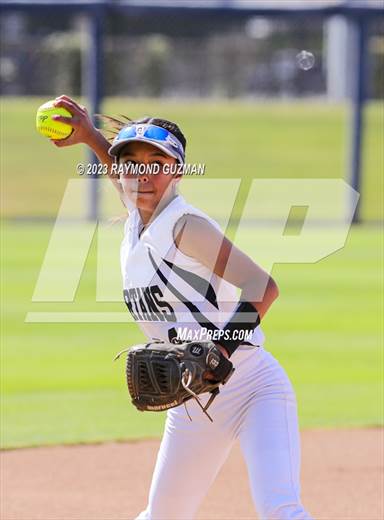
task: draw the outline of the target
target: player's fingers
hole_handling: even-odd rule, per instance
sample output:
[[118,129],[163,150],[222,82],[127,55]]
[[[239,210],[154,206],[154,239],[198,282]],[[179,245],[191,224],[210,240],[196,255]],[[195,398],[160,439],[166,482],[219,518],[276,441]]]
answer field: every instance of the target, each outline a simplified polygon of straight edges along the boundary
[[75,142],[72,138],[73,133],[71,135],[64,139],[58,140],[51,139],[51,142],[57,147],[64,147],[69,146],[73,144],[76,144],[76,140]]
[[74,101],[73,98],[69,97],[71,96],[63,95],[59,95],[61,96],[58,96],[55,98],[56,100],[63,99],[70,101]]
[[77,106],[81,108],[85,108],[78,103],[72,98],[68,96],[64,95],[63,95],[55,98],[54,103],[55,105],[60,102],[64,102],[72,104],[72,105]]
[[73,115],[77,114],[81,115],[85,112],[77,103],[72,100],[63,99],[59,99],[54,101],[54,106],[59,107],[65,108],[70,111]]
[[74,103],[76,101],[70,97],[65,95],[60,95],[62,96],[57,96],[54,100],[54,102],[62,101],[66,101]]
[[67,146],[67,143],[64,143],[65,140],[55,140],[51,139],[51,141],[55,146],[61,148],[59,147]]
[[68,116],[52,115],[52,120],[63,123],[68,124],[74,128],[76,129],[76,128],[80,127],[82,123],[80,118],[77,116],[70,117]]
[[72,103],[72,105],[74,105],[84,112],[87,112],[87,107],[84,105],[80,105],[80,103],[75,103],[77,102],[73,99],[67,96],[60,96],[60,98],[56,98],[58,101],[61,97],[64,101],[68,101],[68,103]]
[[63,107],[68,107],[70,106],[74,107],[78,106],[76,102],[73,99],[65,97],[59,97],[54,100],[53,103],[54,106]]
[[73,117],[67,116],[53,115],[52,114],[51,119],[55,121],[64,123],[68,124],[72,124],[74,119]]

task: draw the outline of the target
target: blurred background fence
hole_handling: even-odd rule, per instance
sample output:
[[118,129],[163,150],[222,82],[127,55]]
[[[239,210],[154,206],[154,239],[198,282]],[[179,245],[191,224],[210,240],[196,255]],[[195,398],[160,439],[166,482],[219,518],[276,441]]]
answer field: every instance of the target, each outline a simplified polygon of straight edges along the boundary
[[[351,39],[353,35],[350,22],[339,15],[329,17],[315,17],[309,13],[300,17],[284,16],[231,16],[215,20],[214,15],[196,18],[186,15],[182,18],[151,16],[150,10],[143,14],[129,14],[129,10],[118,14],[107,12],[103,17],[104,32],[103,49],[103,91],[105,96],[125,96],[267,98],[321,96],[333,101],[347,98],[351,93]],[[78,12],[55,16],[53,11],[31,11],[26,7],[24,11],[4,11],[1,18],[1,59],[0,63],[1,93],[5,95],[33,95],[42,96],[64,91],[75,96],[82,94],[82,64],[89,44],[86,27],[86,17]],[[383,18],[378,17],[369,20],[366,96],[376,99],[384,95],[384,55]],[[303,49],[308,49],[316,56],[316,62],[310,75],[295,64],[296,54]]]

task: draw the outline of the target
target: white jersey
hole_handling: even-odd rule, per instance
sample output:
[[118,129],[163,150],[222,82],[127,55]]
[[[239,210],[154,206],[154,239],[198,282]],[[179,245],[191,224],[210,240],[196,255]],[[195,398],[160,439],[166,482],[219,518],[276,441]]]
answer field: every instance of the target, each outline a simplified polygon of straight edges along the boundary
[[[246,344],[242,343],[230,358],[236,370],[228,382],[220,387],[220,394],[209,408],[213,423],[202,412],[200,406],[206,406],[210,395],[206,393],[199,396],[200,407],[194,399],[188,400],[188,412],[182,405],[168,410],[162,441],[157,459],[146,509],[137,516],[135,520],[154,520],[159,519],[178,520],[195,519],[201,502],[228,455],[234,441],[239,439],[248,469],[252,494],[259,519],[312,520],[300,502],[300,443],[295,396],[289,380],[281,366],[264,348],[254,348],[263,344],[263,334],[258,326]],[[197,215],[218,226],[215,222],[202,212],[186,203],[179,195],[169,203],[139,238],[142,225],[139,213],[135,208],[127,220],[121,250],[121,261],[125,300],[130,311],[149,340],[155,337],[165,341],[180,339],[179,331],[184,329],[198,333],[205,328],[222,328],[231,317],[238,300],[237,288],[216,275],[194,258],[188,257],[178,250],[174,242],[173,233],[175,224],[185,214]],[[184,479],[180,479],[180,463],[182,459]],[[206,244],[201,236],[201,248]],[[207,465],[203,473],[200,467]]]
[[[219,225],[203,212],[188,204],[182,196],[178,196],[169,203],[139,237],[143,225],[137,208],[132,210],[124,225],[124,238],[121,245],[121,267],[123,280],[124,300],[133,317],[148,338],[166,341],[178,340],[183,341],[213,339],[212,334],[223,328],[231,317],[238,302],[237,288],[217,275],[197,260],[182,253],[175,245],[173,231],[176,223],[183,215],[190,214],[204,218],[220,229]],[[250,337],[245,338],[244,345],[238,348],[251,348],[245,344],[261,346],[265,340],[261,328],[257,327]],[[202,237],[202,247],[204,247],[204,237]]]

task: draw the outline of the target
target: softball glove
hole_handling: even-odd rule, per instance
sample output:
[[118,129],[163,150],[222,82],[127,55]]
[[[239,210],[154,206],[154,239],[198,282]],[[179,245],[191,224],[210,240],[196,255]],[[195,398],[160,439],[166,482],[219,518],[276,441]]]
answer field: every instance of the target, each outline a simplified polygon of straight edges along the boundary
[[[225,384],[232,375],[234,368],[232,364],[210,340],[200,342],[189,342],[178,344],[158,342],[136,345],[119,353],[114,359],[118,359],[122,353],[127,352],[126,373],[127,386],[133,403],[138,410],[145,411],[163,411],[186,403],[189,399],[194,398],[208,418],[212,421],[207,410],[218,393],[220,384]],[[199,395],[208,392],[212,395],[204,407],[200,402]],[[209,372],[214,379],[205,378]]]

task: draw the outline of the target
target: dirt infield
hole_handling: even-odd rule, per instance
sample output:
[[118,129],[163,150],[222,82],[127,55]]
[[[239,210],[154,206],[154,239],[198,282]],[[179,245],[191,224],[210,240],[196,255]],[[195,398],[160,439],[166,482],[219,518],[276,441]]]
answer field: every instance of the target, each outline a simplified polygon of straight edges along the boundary
[[[158,446],[158,441],[145,441],[134,443],[111,443],[96,445],[26,449],[3,452],[1,466],[2,495],[1,520],[130,520],[145,506],[147,493]],[[383,430],[376,429],[358,430],[326,430],[306,431],[302,433],[303,466],[302,471],[303,502],[317,520],[380,520],[384,517],[383,496]],[[257,519],[251,501],[244,462],[236,445],[201,507],[198,520],[214,519],[227,520]],[[180,477],[182,477],[182,461],[180,461]]]

